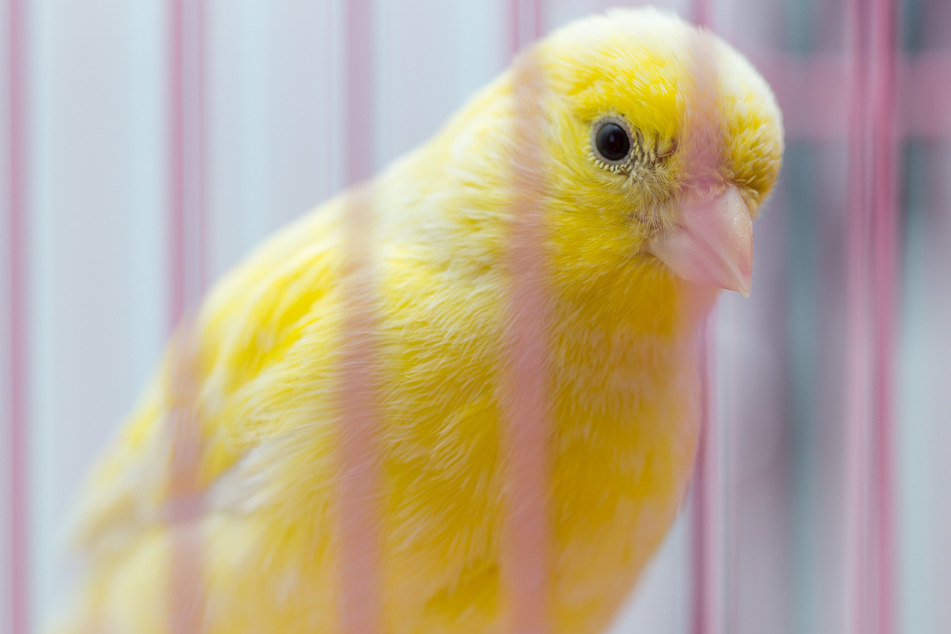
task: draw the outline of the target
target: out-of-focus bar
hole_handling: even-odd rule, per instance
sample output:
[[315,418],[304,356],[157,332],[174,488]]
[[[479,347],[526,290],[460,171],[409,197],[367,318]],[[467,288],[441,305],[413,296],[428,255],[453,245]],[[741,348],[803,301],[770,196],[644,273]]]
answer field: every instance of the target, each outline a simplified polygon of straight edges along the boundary
[[[726,466],[723,439],[729,437],[729,421],[719,418],[717,404],[717,314],[710,312],[699,333],[701,393],[700,398],[700,441],[692,493],[692,545],[691,634],[719,634],[724,631],[728,616],[728,597],[735,595],[726,569],[730,527],[727,522],[733,515],[727,506],[730,501],[725,489],[727,482],[722,476]],[[716,69],[706,62],[707,48],[698,41],[692,53],[693,59],[695,90],[701,93],[715,91]],[[713,0],[693,0],[692,5],[693,20],[700,28],[713,28]],[[719,125],[715,116],[705,116],[696,123],[693,133],[713,134],[712,128]],[[721,160],[720,154],[692,157],[691,161],[699,168],[702,164]]]
[[544,0],[509,0],[511,20],[511,38],[510,43],[512,55],[516,54],[522,49],[540,37],[543,31],[544,17]]
[[29,615],[30,593],[28,521],[29,513],[27,423],[28,370],[27,365],[27,160],[26,127],[27,123],[26,32],[27,23],[26,4],[23,0],[7,0],[7,8],[8,149],[9,178],[8,183],[8,250],[9,367],[8,409],[9,505],[9,633],[25,634],[30,630]]
[[894,545],[894,381],[897,239],[896,175],[895,170],[896,120],[895,112],[896,40],[895,6],[891,0],[876,0],[870,3],[854,0],[850,5],[852,47],[850,111],[847,308],[847,426],[846,533],[846,612],[847,632],[889,634],[895,629]]
[[[547,324],[546,265],[544,256],[545,210],[542,205],[544,185],[543,161],[526,159],[515,162],[511,167],[515,187],[506,266],[510,282],[506,331],[507,362],[503,406],[505,418],[502,436],[507,498],[507,515],[502,544],[502,575],[510,621],[506,631],[542,633],[550,631],[549,597],[551,589],[549,543],[551,534],[547,495],[550,488],[550,459],[548,443],[549,403],[546,387],[548,332],[538,324]],[[519,147],[542,147],[538,96],[543,80],[540,69],[532,56],[523,56],[516,64],[515,129],[520,138]]]
[[169,496],[166,518],[169,534],[171,566],[167,581],[168,605],[167,633],[172,634],[199,634],[205,631],[204,618],[206,605],[204,544],[201,521],[205,508],[205,500],[199,482],[199,475],[204,448],[202,436],[199,365],[200,345],[197,328],[185,319],[171,345],[171,361],[167,387],[171,406],[165,430],[169,437],[171,452],[167,477]]
[[339,590],[340,630],[348,634],[371,634],[383,630],[380,520],[379,516],[380,482],[378,447],[379,419],[377,383],[378,348],[375,335],[377,330],[373,259],[370,253],[371,214],[373,201],[367,192],[358,190],[351,195],[347,210],[348,250],[346,268],[344,319],[342,330],[337,445],[339,472],[338,496]]
[[[507,482],[506,516],[502,534],[501,575],[507,613],[505,631],[543,634],[551,630],[550,599],[551,588],[550,519],[547,499],[550,488],[549,415],[546,375],[548,352],[547,330],[537,325],[547,323],[546,265],[545,256],[546,209],[538,203],[544,198],[545,181],[544,162],[538,156],[514,161],[510,167],[514,190],[506,265],[509,282],[505,331],[506,359],[502,405],[504,419],[501,436],[504,476]],[[540,110],[545,78],[534,53],[528,52],[516,60],[514,70],[514,125],[519,147],[543,148]],[[512,0],[511,7],[513,56],[541,35],[542,8],[540,0]]]
[[368,179],[374,171],[373,150],[375,145],[374,76],[375,25],[374,3],[369,0],[347,0],[345,34],[346,40],[346,100],[345,104],[346,178],[349,185]]
[[721,566],[720,549],[725,542],[723,532],[723,497],[719,476],[723,456],[719,442],[721,431],[716,410],[716,318],[711,314],[703,326],[699,337],[701,386],[700,403],[700,443],[692,495],[692,567],[691,634],[718,634],[723,631],[724,607],[723,576]]
[[866,59],[868,48],[868,4],[862,0],[853,0],[848,4],[851,45],[850,69],[848,199],[846,234],[846,373],[845,429],[846,449],[844,548],[844,616],[843,631],[853,634],[865,634],[869,631],[870,585],[868,580],[870,549],[869,525],[869,450],[870,430],[869,331],[869,295],[868,282],[870,223],[870,200],[866,165],[869,149],[868,69]]
[[169,234],[168,270],[169,282],[168,308],[169,330],[179,327],[171,351],[172,360],[168,385],[172,405],[165,429],[170,438],[168,531],[170,543],[170,572],[168,580],[168,632],[194,634],[203,631],[204,598],[205,594],[203,544],[201,535],[202,493],[199,489],[198,474],[203,452],[198,362],[200,344],[197,324],[183,318],[189,308],[197,309],[204,285],[205,227],[205,76],[205,1],[169,0],[169,19],[168,43],[169,82],[168,86],[169,162],[168,220]]
[[185,190],[186,170],[185,147],[186,143],[185,108],[185,67],[184,0],[169,0],[170,31],[169,36],[169,119],[170,130],[169,139],[170,176],[168,193],[169,197],[169,325],[172,329],[184,313],[186,298],[186,217]]
[[875,556],[872,560],[876,564],[873,606],[877,606],[877,634],[892,634],[896,628],[895,609],[895,486],[894,399],[895,322],[897,294],[898,239],[897,176],[895,166],[896,138],[895,111],[896,9],[894,0],[874,0],[872,22],[871,88],[873,92],[871,121],[872,125],[872,255],[873,359],[872,388],[875,400],[872,404],[874,414],[872,442],[874,501],[873,507]]
[[205,112],[205,1],[169,0],[169,73],[168,95],[169,103],[169,172],[168,209],[169,249],[168,260],[169,294],[168,298],[169,328],[173,329],[188,308],[197,308],[204,290],[205,280],[206,225]]
[[[337,437],[339,471],[338,496],[339,627],[345,634],[372,634],[384,629],[379,510],[380,479],[377,440],[379,417],[375,368],[377,364],[375,283],[372,232],[373,193],[365,188],[351,191],[346,212],[346,255],[344,288],[345,298],[338,404],[340,432]],[[374,4],[369,0],[351,0],[346,7],[346,155],[347,179],[350,186],[369,177],[373,169],[374,125],[373,57],[374,51]]]

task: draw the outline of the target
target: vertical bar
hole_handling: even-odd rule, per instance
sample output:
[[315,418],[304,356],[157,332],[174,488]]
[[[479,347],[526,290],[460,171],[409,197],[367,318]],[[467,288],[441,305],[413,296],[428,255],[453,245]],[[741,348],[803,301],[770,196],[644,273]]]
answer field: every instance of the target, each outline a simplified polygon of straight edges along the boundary
[[846,601],[849,632],[856,634],[873,631],[890,634],[895,626],[894,573],[894,447],[893,436],[895,319],[897,244],[897,224],[895,160],[895,6],[891,0],[855,0],[851,3],[852,47],[852,73],[850,149],[850,190],[848,236],[848,282],[847,437],[848,443]]
[[521,49],[523,44],[521,31],[523,27],[522,8],[523,0],[510,0],[509,4],[510,16],[510,39],[509,43],[510,49],[510,55],[515,56]]
[[[692,633],[697,634],[721,634],[724,624],[724,582],[728,580],[723,567],[725,559],[720,551],[727,543],[724,527],[725,496],[720,478],[724,465],[723,449],[720,442],[725,430],[721,428],[716,406],[716,345],[717,317],[712,311],[702,326],[699,339],[700,353],[701,397],[700,442],[694,487],[692,533],[693,578],[692,593]],[[691,53],[694,70],[694,90],[704,96],[716,94],[716,69],[709,64],[713,58],[707,44],[698,36]],[[699,113],[692,130],[694,134],[711,135],[714,140],[708,147],[719,148],[713,155],[691,157],[692,170],[702,170],[720,161],[718,111]],[[695,23],[702,28],[712,28],[712,0],[693,0],[692,11]],[[707,97],[706,102],[715,103],[715,99]]]
[[200,343],[197,338],[198,331],[194,324],[184,322],[171,345],[171,365],[168,380],[170,415],[166,422],[171,451],[168,478],[169,501],[167,521],[170,544],[170,573],[167,580],[168,619],[166,631],[170,634],[199,634],[205,631],[204,621],[206,601],[201,518],[204,512],[205,502],[199,481],[199,475],[204,446],[201,433],[200,379],[199,375]]
[[169,327],[173,329],[184,313],[186,301],[186,214],[185,189],[186,169],[185,146],[186,129],[185,121],[185,53],[184,14],[184,0],[169,0],[169,110],[170,142],[169,155],[170,162],[169,199]]
[[169,501],[170,571],[167,588],[168,614],[167,631],[179,634],[197,634],[204,631],[205,589],[201,519],[204,509],[198,474],[204,449],[201,434],[199,357],[201,345],[197,325],[184,318],[187,308],[198,306],[204,286],[205,252],[205,76],[205,0],[169,0],[168,9],[169,205],[168,213],[169,229],[169,329],[181,325],[171,344],[171,362],[168,383],[171,405],[167,425],[171,454],[169,466]]
[[207,105],[206,74],[208,61],[206,44],[208,4],[207,0],[194,0],[193,5],[195,13],[194,18],[193,46],[195,58],[195,80],[192,86],[192,117],[194,128],[190,136],[193,140],[192,150],[194,166],[191,172],[194,177],[193,192],[195,225],[193,245],[194,253],[192,268],[189,276],[193,285],[191,301],[196,305],[200,302],[207,284],[207,259],[209,240],[207,233],[208,226],[207,185]]
[[[547,323],[547,297],[545,293],[545,209],[540,203],[544,197],[544,172],[538,161],[516,161],[511,164],[513,189],[509,243],[506,254],[509,279],[508,311],[505,336],[509,355],[503,377],[503,406],[502,455],[506,457],[503,467],[507,493],[505,522],[502,535],[501,579],[505,593],[506,631],[517,633],[543,634],[550,631],[550,518],[547,503],[550,479],[550,458],[547,444],[549,420],[548,403],[545,379],[547,363],[547,333],[536,325]],[[519,147],[538,147],[542,146],[541,101],[544,79],[534,53],[525,53],[516,59],[513,67],[515,127]],[[542,34],[542,0],[511,0],[511,53],[514,57]]]
[[717,547],[723,542],[720,492],[718,478],[722,458],[718,443],[720,432],[716,410],[716,345],[716,321],[712,313],[702,325],[699,341],[701,384],[701,441],[698,456],[696,478],[694,485],[692,516],[693,583],[692,588],[692,633],[697,634],[715,634],[722,631],[722,596],[720,592],[722,573],[719,566]]
[[206,205],[205,72],[205,43],[204,38],[206,6],[204,0],[169,0],[169,175],[169,328],[174,328],[188,307],[197,305],[204,290],[205,279]]
[[[377,358],[374,275],[372,256],[372,191],[366,186],[351,190],[346,211],[345,315],[342,336],[338,447],[340,470],[338,493],[339,522],[338,526],[340,587],[339,602],[340,630],[348,634],[373,634],[383,630],[380,526],[377,503],[380,487],[379,458],[376,444],[378,421],[376,374]],[[352,185],[369,177],[373,169],[374,132],[373,85],[373,4],[371,0],[351,0],[346,7],[346,114],[347,180]]]
[[[738,405],[737,347],[735,343],[714,352],[719,359],[720,376],[725,378],[716,387],[721,398],[717,410],[722,415],[720,434],[722,439],[721,462],[723,497],[723,522],[722,526],[723,562],[723,577],[721,583],[724,588],[721,594],[723,623],[726,632],[736,632],[738,628],[739,601],[738,574],[738,532],[737,515],[739,500],[737,492],[738,479],[734,469],[738,459],[739,440],[737,432]],[[737,332],[736,296],[726,298],[718,310],[717,323],[721,328],[726,327],[728,332]]]
[[510,0],[511,29],[510,38],[511,51],[513,56],[540,37],[543,31],[544,17],[544,0]]
[[[506,271],[509,279],[508,311],[505,335],[507,352],[502,403],[505,416],[502,433],[502,452],[507,495],[502,550],[501,573],[506,594],[507,632],[541,634],[551,631],[549,602],[551,589],[549,561],[550,519],[547,499],[550,488],[549,417],[546,378],[548,354],[547,331],[538,325],[548,323],[547,314],[545,239],[544,172],[538,160],[515,160],[511,166],[514,187]],[[543,78],[538,62],[530,52],[516,59],[513,75],[516,147],[544,147],[541,125]]]
[[27,257],[26,250],[27,214],[26,65],[26,3],[21,0],[8,0],[8,69],[9,211],[9,263],[9,404],[10,516],[9,538],[10,558],[9,580],[10,592],[9,631],[13,634],[26,634],[29,630],[30,580],[28,566],[28,512],[27,452],[28,448],[27,415]]
[[896,189],[895,93],[896,11],[894,0],[873,0],[873,53],[872,57],[874,94],[872,102],[873,144],[873,212],[872,239],[874,284],[872,289],[874,310],[873,385],[875,419],[874,424],[873,449],[875,472],[875,509],[877,568],[875,577],[878,634],[892,634],[895,630],[895,550],[894,513],[896,508],[894,496],[894,377],[896,289],[896,268],[898,260]]
[[348,253],[346,267],[346,291],[340,384],[340,430],[337,436],[340,468],[338,499],[339,514],[340,622],[341,631],[350,634],[371,634],[382,631],[382,598],[380,521],[378,507],[380,475],[377,444],[378,420],[376,374],[377,358],[374,279],[370,254],[371,204],[370,193],[365,190],[355,190],[347,209]]
[[346,114],[346,177],[349,185],[369,178],[374,170],[373,154],[375,133],[374,124],[374,55],[373,2],[369,0],[348,0],[346,10]]
[[845,625],[842,631],[854,634],[866,634],[868,630],[867,610],[869,605],[866,563],[870,554],[867,524],[869,502],[868,489],[869,394],[867,345],[868,341],[866,272],[870,263],[867,251],[868,231],[866,160],[868,131],[866,45],[867,3],[863,0],[851,0],[849,16],[851,31],[851,69],[849,133],[849,174],[846,249],[847,258],[846,319],[847,336],[846,345],[846,513],[844,542],[845,552]]

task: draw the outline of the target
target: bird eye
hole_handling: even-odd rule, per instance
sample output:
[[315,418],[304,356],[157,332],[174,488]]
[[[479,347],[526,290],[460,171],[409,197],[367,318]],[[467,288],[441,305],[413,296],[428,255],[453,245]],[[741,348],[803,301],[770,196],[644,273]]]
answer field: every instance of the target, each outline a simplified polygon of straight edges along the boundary
[[616,165],[624,163],[630,155],[633,143],[629,129],[622,121],[614,118],[606,118],[598,123],[595,127],[593,137],[593,144],[596,156],[609,164]]

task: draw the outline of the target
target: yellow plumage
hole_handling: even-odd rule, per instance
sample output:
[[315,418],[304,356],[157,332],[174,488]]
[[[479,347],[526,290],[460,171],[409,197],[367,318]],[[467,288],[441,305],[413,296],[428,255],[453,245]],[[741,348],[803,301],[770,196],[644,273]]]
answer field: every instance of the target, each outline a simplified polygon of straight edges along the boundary
[[[543,164],[550,302],[548,391],[551,402],[552,620],[558,633],[597,632],[608,624],[673,520],[690,477],[697,443],[696,328],[716,298],[715,288],[681,280],[649,247],[680,227],[687,200],[733,187],[753,216],[777,177],[782,149],[780,115],[766,84],[733,49],[672,17],[649,10],[614,11],[570,25],[541,42],[535,54],[545,81],[541,147],[515,147],[512,74],[508,71],[477,95],[434,139],[391,166],[371,184],[379,351],[384,619],[387,632],[495,632],[501,627],[499,555],[503,502],[499,449],[503,330],[513,160],[536,160]],[[216,286],[196,319],[198,396],[203,447],[198,478],[207,508],[192,524],[204,541],[204,622],[208,632],[332,632],[336,623],[335,432],[344,295],[345,214],[350,194],[344,193],[277,234]],[[170,554],[167,419],[172,409],[169,352],[159,375],[86,488],[77,535],[90,560],[90,571],[65,630],[147,634],[166,632]],[[633,129],[644,160],[631,169],[606,166],[592,147],[592,126],[605,117],[618,117]],[[688,132],[694,106],[716,113],[723,161],[714,172],[692,180],[687,169],[694,139]],[[718,67],[714,103],[699,107],[691,101],[693,42],[707,43]]]

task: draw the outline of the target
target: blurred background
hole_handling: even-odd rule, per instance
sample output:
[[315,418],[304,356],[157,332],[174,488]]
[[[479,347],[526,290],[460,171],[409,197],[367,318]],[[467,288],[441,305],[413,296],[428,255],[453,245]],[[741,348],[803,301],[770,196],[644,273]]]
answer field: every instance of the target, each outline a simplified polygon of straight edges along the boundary
[[[32,632],[74,584],[76,569],[61,546],[70,503],[84,474],[138,397],[181,310],[266,235],[343,188],[348,180],[347,157],[357,156],[369,173],[431,136],[471,94],[507,66],[518,45],[579,17],[629,2],[584,0],[374,0],[356,24],[345,0],[5,0],[0,18],[0,201],[0,279],[2,470],[0,631]],[[666,633],[951,632],[951,460],[951,328],[951,4],[943,0],[797,0],[653,3],[716,29],[757,64],[774,88],[785,116],[787,149],[778,187],[757,223],[755,277],[751,298],[725,293],[712,321],[707,449],[699,485],[703,500],[691,502],[613,631]],[[348,110],[347,85],[353,40],[366,54],[363,79],[371,99]],[[369,143],[347,148],[347,112],[368,116]],[[864,627],[851,600],[856,594],[868,614]]]

